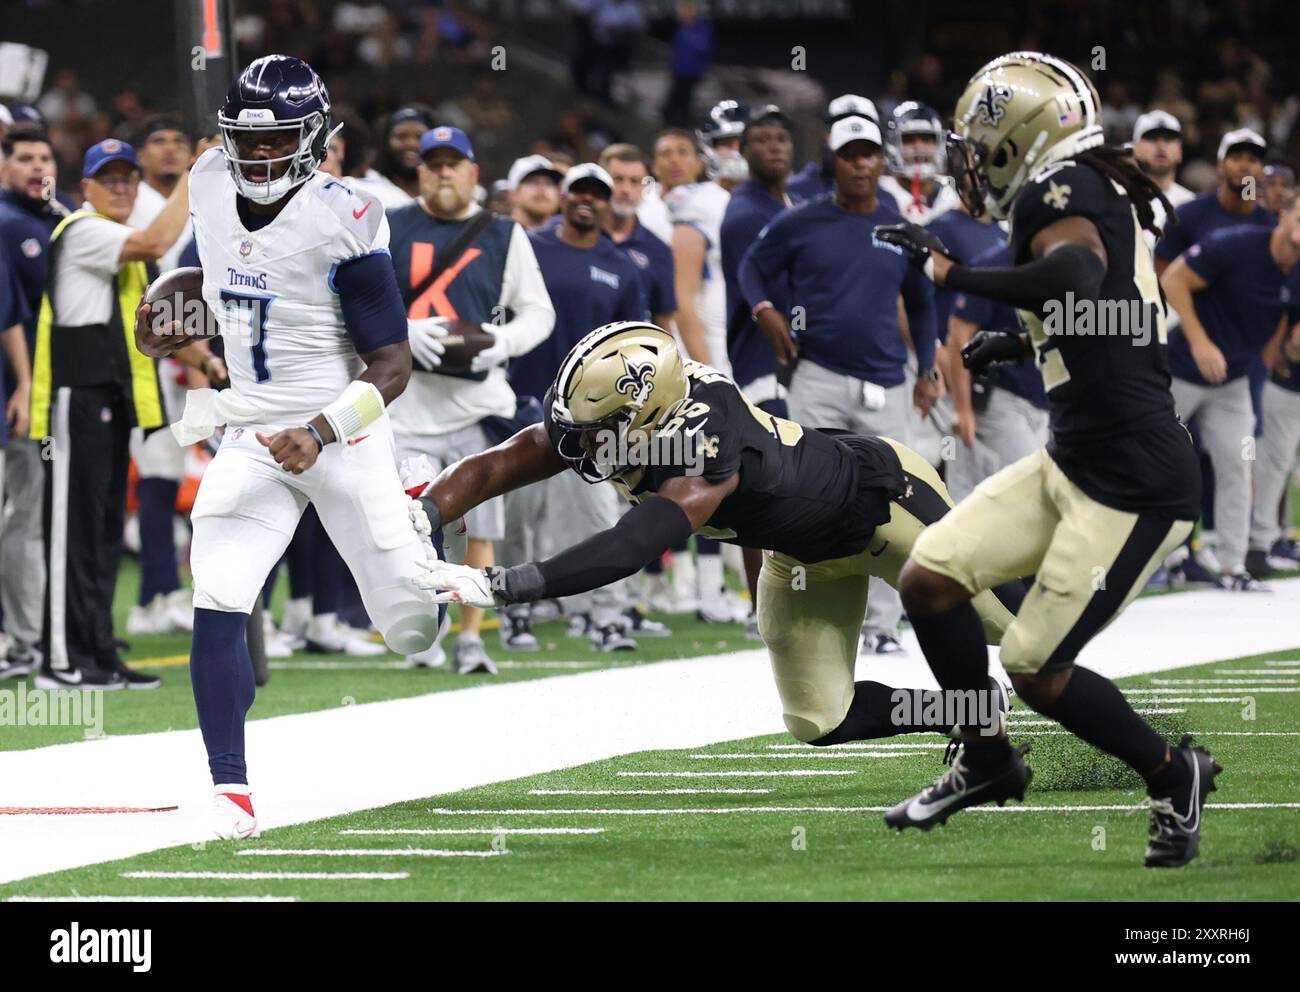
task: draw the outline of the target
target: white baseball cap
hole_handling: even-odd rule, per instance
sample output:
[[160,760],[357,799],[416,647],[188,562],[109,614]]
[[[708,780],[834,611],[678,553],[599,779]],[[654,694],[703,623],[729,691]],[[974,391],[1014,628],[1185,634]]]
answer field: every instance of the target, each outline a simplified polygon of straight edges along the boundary
[[614,187],[613,181],[609,173],[596,163],[589,162],[575,165],[566,172],[561,187],[561,193],[568,193],[571,188],[577,181],[585,179],[593,179],[605,185],[612,195]]
[[864,140],[872,142],[878,146],[882,146],[881,133],[877,124],[868,118],[860,116],[849,116],[836,121],[831,128],[828,143],[832,151],[837,152],[851,141]]
[[1139,116],[1135,122],[1132,141],[1136,142],[1154,131],[1170,132],[1181,136],[1182,130],[1180,122],[1174,115],[1162,110],[1153,110]]
[[550,160],[539,154],[534,154],[517,159],[510,167],[507,178],[507,188],[512,191],[516,190],[523,181],[533,175],[540,173],[550,175],[557,183],[562,179],[562,173],[556,169]]
[[1224,135],[1220,143],[1217,156],[1219,161],[1223,161],[1229,152],[1237,147],[1246,146],[1253,147],[1262,159],[1267,147],[1265,139],[1257,132],[1248,128],[1240,128],[1228,132]]
[[852,94],[844,94],[831,100],[828,106],[826,117],[828,123],[832,123],[839,119],[850,116],[859,116],[878,121],[879,117],[875,105],[870,99]]

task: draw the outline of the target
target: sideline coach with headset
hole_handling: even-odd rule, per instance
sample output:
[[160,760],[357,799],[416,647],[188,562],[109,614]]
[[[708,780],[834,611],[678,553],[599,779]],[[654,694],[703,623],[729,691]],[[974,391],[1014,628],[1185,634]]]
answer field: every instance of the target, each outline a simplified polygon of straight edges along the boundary
[[50,238],[48,276],[38,321],[32,392],[31,438],[46,442],[44,532],[48,576],[43,629],[43,662],[36,687],[150,688],[160,684],[158,678],[126,669],[115,648],[111,612],[123,534],[130,430],[137,425],[147,432],[166,424],[154,361],[135,349],[134,312],[149,281],[148,267],[171,247],[188,223],[188,171],[184,174],[156,219],[142,231],[125,226],[136,200],[141,173],[133,148],[110,138],[91,147],[84,156],[82,189],[87,204],[57,225]]

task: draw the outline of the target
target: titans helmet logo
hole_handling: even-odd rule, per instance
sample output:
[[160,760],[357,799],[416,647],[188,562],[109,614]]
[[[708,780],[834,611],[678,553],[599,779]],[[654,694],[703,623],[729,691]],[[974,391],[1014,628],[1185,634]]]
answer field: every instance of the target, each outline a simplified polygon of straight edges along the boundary
[[654,371],[654,366],[652,362],[639,363],[629,362],[626,356],[621,356],[624,368],[624,372],[615,383],[616,392],[631,397],[634,403],[643,404],[647,398],[651,384],[650,379]]
[[991,126],[996,127],[1005,114],[1005,105],[1011,100],[1013,93],[1010,86],[1000,83],[988,82],[974,108],[976,117]]

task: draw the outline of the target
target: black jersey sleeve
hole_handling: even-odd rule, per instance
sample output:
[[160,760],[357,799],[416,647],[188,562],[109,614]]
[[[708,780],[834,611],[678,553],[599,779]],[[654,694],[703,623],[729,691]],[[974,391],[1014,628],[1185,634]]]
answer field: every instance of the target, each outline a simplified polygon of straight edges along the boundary
[[1051,224],[1065,217],[1082,216],[1100,225],[1109,209],[1116,193],[1109,180],[1091,166],[1074,162],[1066,162],[1057,167],[1047,169],[1026,184],[1016,199],[1012,219],[1012,234],[1015,246],[1015,263],[1022,264],[1028,259],[1030,243],[1036,234]]

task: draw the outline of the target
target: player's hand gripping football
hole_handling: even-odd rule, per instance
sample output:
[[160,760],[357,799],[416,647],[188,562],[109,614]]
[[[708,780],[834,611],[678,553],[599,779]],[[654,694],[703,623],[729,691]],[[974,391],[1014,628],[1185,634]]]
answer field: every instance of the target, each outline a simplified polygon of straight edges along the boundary
[[1027,354],[1025,337],[1016,334],[984,330],[980,330],[973,335],[961,352],[963,364],[970,371],[977,374],[990,365],[1020,362]]
[[268,448],[278,464],[287,471],[296,474],[301,474],[313,466],[320,452],[320,447],[311,432],[300,426],[279,431],[269,437],[258,431],[255,436],[260,443]]
[[910,222],[900,224],[881,225],[874,228],[873,235],[880,240],[901,248],[912,264],[923,271],[926,276],[937,285],[944,285],[948,271],[957,261],[938,236],[923,226]]
[[413,580],[414,585],[428,596],[432,603],[457,603],[468,606],[487,608],[496,605],[490,577],[484,570],[438,560],[434,561],[417,561],[418,565],[425,570],[424,574],[417,574]]

